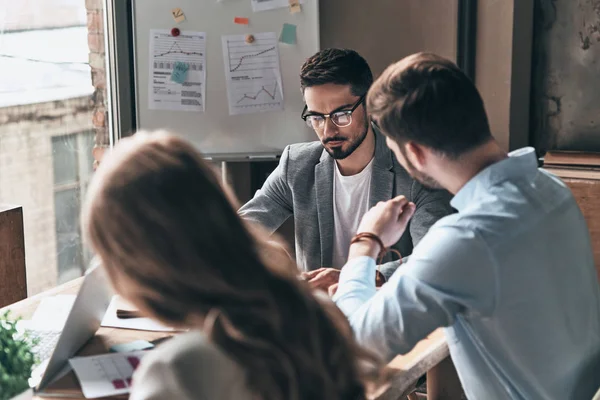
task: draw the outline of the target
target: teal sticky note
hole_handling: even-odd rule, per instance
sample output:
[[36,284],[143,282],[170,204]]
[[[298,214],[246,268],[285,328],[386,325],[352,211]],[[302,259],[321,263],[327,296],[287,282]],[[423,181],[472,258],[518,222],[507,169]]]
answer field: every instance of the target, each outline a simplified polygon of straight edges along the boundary
[[153,348],[154,346],[153,344],[147,341],[143,340],[138,340],[131,342],[122,344],[114,345],[110,348],[110,352],[128,352],[141,350],[145,350]]
[[171,77],[171,80],[177,83],[183,84],[186,80],[189,67],[189,64],[177,61],[175,63]]
[[296,42],[296,29],[297,29],[296,25],[292,24],[284,23],[280,37],[280,42],[292,45],[297,43]]

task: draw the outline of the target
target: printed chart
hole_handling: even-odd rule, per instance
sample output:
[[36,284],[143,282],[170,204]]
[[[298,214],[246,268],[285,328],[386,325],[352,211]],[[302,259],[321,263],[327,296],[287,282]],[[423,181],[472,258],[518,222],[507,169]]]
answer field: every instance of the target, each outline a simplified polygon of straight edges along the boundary
[[136,352],[122,353],[115,353],[97,356],[72,358],[70,362],[81,385],[83,393],[86,398],[94,398],[110,396],[129,393],[132,382],[132,377],[135,370],[138,366],[142,357],[147,352],[141,351]]
[[[253,12],[265,11],[279,8],[283,8],[290,7],[290,0],[251,0],[251,4],[252,6]],[[299,3],[302,4],[304,3],[304,0],[300,0]]]
[[222,37],[225,72],[227,83],[229,110],[230,115],[244,114],[276,110],[283,110],[283,94],[277,36],[274,32],[254,34],[254,43],[246,43],[244,35],[231,35]]
[[[206,71],[205,65],[206,33],[187,31],[176,37],[172,36],[169,30],[150,30],[150,55],[149,108],[155,110],[159,109],[181,111],[205,111],[205,93]],[[185,63],[188,67],[186,79],[182,84],[171,79],[176,63]]]

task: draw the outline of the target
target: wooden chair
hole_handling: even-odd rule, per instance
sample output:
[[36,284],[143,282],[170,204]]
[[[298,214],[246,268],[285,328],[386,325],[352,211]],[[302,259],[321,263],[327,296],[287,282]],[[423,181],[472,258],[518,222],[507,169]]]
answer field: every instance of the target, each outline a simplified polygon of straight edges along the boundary
[[[561,178],[566,185],[570,188],[579,206],[586,221],[590,235],[596,270],[599,279],[600,281],[600,186],[600,167],[593,173],[589,173],[589,178],[578,178],[570,176],[570,171],[566,171],[564,175],[559,171],[551,171]],[[593,398],[593,400],[600,400],[600,389]],[[594,175],[598,176],[598,179],[593,178]]]
[[24,241],[23,212],[21,206],[4,205],[0,205],[0,308],[24,299],[27,297],[27,290]]
[[560,177],[571,190],[580,208],[588,226],[592,243],[596,270],[600,280],[600,180],[571,178]]

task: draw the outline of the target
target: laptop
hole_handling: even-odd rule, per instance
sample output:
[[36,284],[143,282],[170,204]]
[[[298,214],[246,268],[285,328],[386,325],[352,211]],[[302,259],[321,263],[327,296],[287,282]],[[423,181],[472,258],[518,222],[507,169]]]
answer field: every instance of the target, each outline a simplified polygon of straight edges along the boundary
[[38,331],[25,328],[30,336],[39,339],[39,343],[33,348],[33,353],[43,362],[34,370],[30,384],[37,391],[43,390],[54,378],[60,372],[67,366],[69,361],[83,345],[95,335],[108,308],[112,294],[103,270],[98,264],[88,270],[63,327],[61,331]]

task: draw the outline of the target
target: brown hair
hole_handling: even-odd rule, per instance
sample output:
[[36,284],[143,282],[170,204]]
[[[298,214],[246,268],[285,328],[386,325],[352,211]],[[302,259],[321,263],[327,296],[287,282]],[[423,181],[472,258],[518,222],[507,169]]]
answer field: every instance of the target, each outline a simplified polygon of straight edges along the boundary
[[288,256],[270,243],[264,234],[252,232],[243,223],[213,172],[193,147],[186,141],[164,132],[146,133],[142,132],[120,142],[99,168],[90,188],[84,214],[84,229],[93,248],[99,256],[116,290],[147,314],[168,325],[200,329],[220,348],[246,371],[249,388],[262,399],[364,399],[366,387],[381,377],[378,360],[355,344],[347,321],[333,303],[318,301],[306,284],[297,278],[297,267]]
[[417,53],[389,66],[375,82],[367,94],[367,108],[373,120],[382,132],[400,144],[412,141],[426,146],[453,159],[492,139],[488,121],[482,98],[471,80],[451,61],[430,53]]
[[301,68],[300,77],[301,87],[303,94],[307,87],[318,86],[330,83],[340,85],[350,85],[353,96],[364,96],[373,82],[373,76],[370,68],[366,60],[355,51],[348,49],[343,49],[331,48],[319,51],[305,61]]

